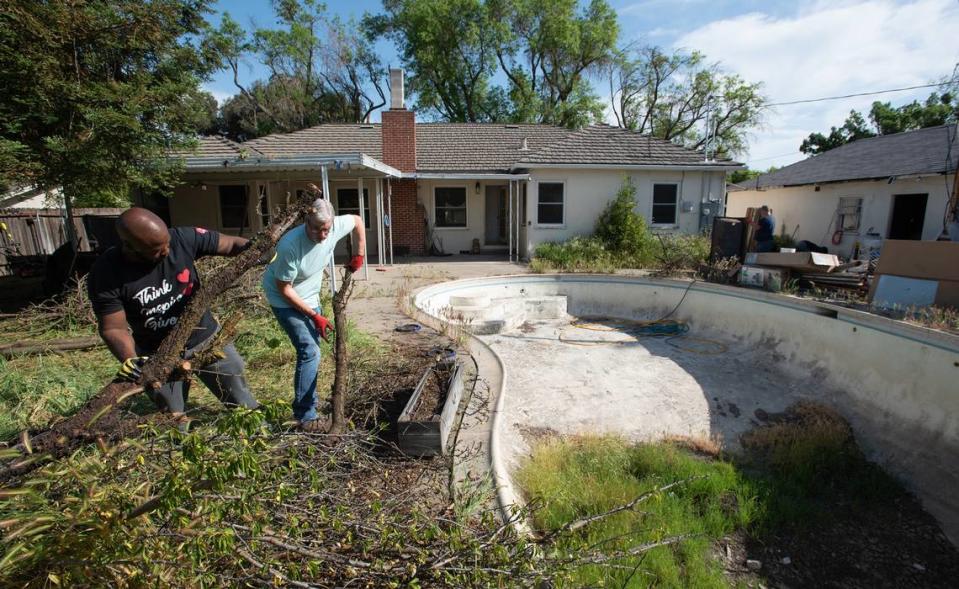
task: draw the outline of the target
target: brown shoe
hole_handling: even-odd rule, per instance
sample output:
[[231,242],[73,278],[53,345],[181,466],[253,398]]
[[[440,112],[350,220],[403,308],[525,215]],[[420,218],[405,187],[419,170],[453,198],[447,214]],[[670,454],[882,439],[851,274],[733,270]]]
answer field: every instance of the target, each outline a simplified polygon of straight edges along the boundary
[[299,423],[298,429],[306,433],[323,434],[327,433],[330,428],[330,419],[322,418],[315,419]]

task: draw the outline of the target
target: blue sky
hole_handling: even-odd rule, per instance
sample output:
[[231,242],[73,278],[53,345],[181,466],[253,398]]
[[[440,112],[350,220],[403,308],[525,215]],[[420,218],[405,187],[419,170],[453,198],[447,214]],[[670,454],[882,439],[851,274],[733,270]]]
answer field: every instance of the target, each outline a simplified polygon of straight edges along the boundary
[[[959,0],[813,0],[809,1],[711,0],[608,0],[619,15],[623,40],[674,48],[696,49],[749,81],[763,82],[765,94],[774,102],[831,96],[924,84],[950,74],[959,57]],[[770,109],[761,128],[751,132],[749,152],[739,159],[762,170],[772,165],[783,165],[803,159],[797,148],[807,134],[841,124],[850,109],[867,110],[874,99],[890,101],[895,105],[927,97],[929,89]],[[273,18],[269,0],[219,0],[214,10],[227,12],[247,28],[252,20],[259,26],[271,26]],[[348,18],[382,10],[380,0],[328,1],[329,12]],[[223,72],[206,85],[219,100],[235,93],[231,73]],[[399,64],[395,48],[385,41],[377,48],[387,63]],[[263,76],[264,72],[250,63],[240,77],[247,82]],[[597,81],[597,93],[609,94],[603,81]]]

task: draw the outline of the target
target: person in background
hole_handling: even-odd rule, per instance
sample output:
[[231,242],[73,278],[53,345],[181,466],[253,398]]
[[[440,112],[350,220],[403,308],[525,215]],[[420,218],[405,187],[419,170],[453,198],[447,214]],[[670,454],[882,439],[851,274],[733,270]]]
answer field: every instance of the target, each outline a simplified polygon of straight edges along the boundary
[[768,206],[764,205],[759,210],[759,220],[753,225],[757,228],[755,236],[756,244],[756,251],[762,253],[770,252],[774,251],[774,242],[775,220]]
[[[321,359],[319,338],[329,341],[328,336],[333,327],[321,312],[319,294],[322,288],[324,271],[329,265],[337,242],[351,233],[357,234],[359,252],[365,252],[365,233],[364,224],[358,215],[336,215],[329,201],[317,198],[307,216],[305,222],[291,230],[281,238],[276,247],[276,255],[263,275],[262,284],[267,299],[277,320],[290,339],[297,353],[294,383],[293,413],[301,430],[309,432],[325,432],[327,421],[319,418],[317,410],[317,375]],[[346,267],[355,273],[363,266],[363,255],[353,255]],[[310,185],[311,191],[320,192],[314,185]]]
[[[117,378],[134,382],[139,380],[142,366],[173,328],[201,283],[194,261],[205,256],[236,256],[249,246],[249,240],[195,227],[181,227],[169,229],[159,217],[146,209],[134,207],[122,212],[117,221],[117,231],[122,245],[112,247],[97,258],[88,278],[88,292],[98,323],[100,335],[111,352],[121,363]],[[244,362],[232,344],[223,348],[221,359],[202,367],[198,377],[219,400],[228,406],[254,408],[258,406],[244,379]],[[186,428],[185,409],[190,383],[178,380],[165,383],[160,389],[148,393],[158,408],[181,418],[181,430]],[[191,335],[183,355],[187,359],[210,345],[220,326],[207,309]]]

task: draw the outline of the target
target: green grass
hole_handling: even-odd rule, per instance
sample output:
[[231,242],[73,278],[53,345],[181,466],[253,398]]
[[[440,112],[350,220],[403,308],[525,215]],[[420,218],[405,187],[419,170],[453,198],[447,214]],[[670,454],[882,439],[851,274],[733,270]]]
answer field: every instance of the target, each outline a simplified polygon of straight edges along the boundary
[[[11,439],[24,430],[43,430],[61,417],[70,415],[111,380],[119,365],[105,347],[93,350],[18,357],[5,361],[0,358],[0,441]],[[262,402],[277,401],[287,404],[292,400],[295,352],[288,338],[279,326],[270,310],[260,300],[243,304],[244,317],[235,345],[246,363],[246,378],[255,397]],[[351,325],[346,328],[352,357],[351,377],[362,378],[386,353],[385,348],[375,337],[362,333]],[[96,334],[93,327],[89,324],[78,326],[71,325],[52,329],[35,326],[29,338],[38,340]],[[323,358],[319,375],[318,390],[321,397],[328,396],[333,379],[331,345],[324,342],[321,346]],[[198,381],[191,386],[189,407],[218,411],[221,403]],[[0,323],[0,342],[18,341],[16,334],[23,329],[24,321],[11,320]],[[131,410],[142,413],[153,411],[155,406],[144,395],[138,395],[134,400]],[[226,312],[216,314],[223,318]]]
[[595,545],[608,552],[684,534],[696,536],[676,545],[656,548],[639,557],[617,560],[615,566],[589,565],[576,568],[568,586],[633,587],[725,587],[721,566],[709,556],[711,543],[722,536],[751,524],[758,513],[756,494],[750,483],[729,463],[705,460],[671,444],[631,445],[621,439],[604,437],[562,441],[552,440],[540,446],[518,474],[518,481],[532,504],[542,505],[534,514],[534,525],[541,530],[557,530],[567,523],[587,516],[603,513],[669,483],[693,479],[638,505],[636,509],[614,515],[580,530],[573,536],[561,541],[559,546],[570,550]]
[[890,507],[904,492],[898,481],[867,460],[857,446],[850,426],[838,413],[821,405],[799,402],[777,420],[743,435],[744,454],[732,461],[707,457],[670,442],[632,445],[618,438],[602,437],[545,440],[518,472],[517,479],[533,509],[533,523],[539,530],[554,531],[583,517],[601,514],[672,482],[690,480],[627,511],[593,523],[559,543],[568,550],[597,547],[608,553],[674,536],[696,534],[678,545],[655,548],[640,558],[619,559],[610,566],[588,565],[575,568],[567,586],[646,587],[727,587],[720,563],[711,553],[715,541],[738,530],[758,541],[770,535],[806,531],[862,510]]

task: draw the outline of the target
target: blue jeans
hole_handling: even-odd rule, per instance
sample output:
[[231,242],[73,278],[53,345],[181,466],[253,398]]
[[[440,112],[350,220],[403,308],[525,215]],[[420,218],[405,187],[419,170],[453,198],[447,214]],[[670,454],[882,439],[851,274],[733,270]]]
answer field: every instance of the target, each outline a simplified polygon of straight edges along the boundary
[[[321,352],[318,344],[319,334],[312,320],[295,309],[289,308],[271,307],[273,312],[279,323],[290,339],[296,351],[297,360],[294,378],[294,398],[292,404],[294,417],[303,422],[317,419],[318,415],[316,410],[317,398],[316,390],[317,384],[317,376],[321,358]],[[315,312],[321,312],[316,307]]]
[[774,251],[774,240],[770,239],[765,241],[757,241],[756,244],[757,248],[757,252],[762,253],[769,253]]

